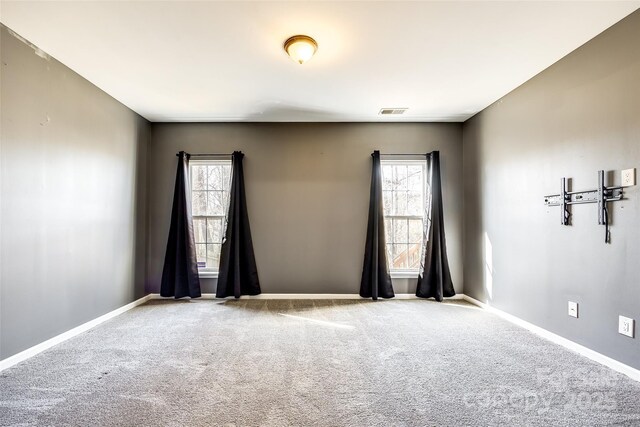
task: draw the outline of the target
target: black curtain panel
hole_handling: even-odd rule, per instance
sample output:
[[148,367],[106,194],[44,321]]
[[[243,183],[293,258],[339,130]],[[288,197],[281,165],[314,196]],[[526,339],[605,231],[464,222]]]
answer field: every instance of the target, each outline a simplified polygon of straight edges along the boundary
[[371,154],[373,159],[367,232],[365,251],[360,291],[360,296],[376,300],[378,297],[391,299],[394,295],[387,259],[382,193],[382,176],[379,150]]
[[416,292],[416,296],[424,298],[434,297],[437,301],[442,301],[444,297],[451,297],[455,295],[447,257],[443,209],[439,152],[435,151],[427,155],[427,169],[430,194],[426,218],[427,230],[425,234],[426,241],[424,245],[424,259],[418,279]]
[[200,284],[197,266],[196,251],[192,219],[189,175],[188,171],[189,155],[181,150],[179,154],[170,227],[161,282],[161,296],[178,298],[187,297],[196,298],[201,296]]
[[216,297],[221,298],[233,295],[236,299],[243,295],[256,295],[261,293],[250,228],[245,191],[243,171],[243,153],[236,150],[233,154],[233,165],[232,180],[225,238],[222,245]]

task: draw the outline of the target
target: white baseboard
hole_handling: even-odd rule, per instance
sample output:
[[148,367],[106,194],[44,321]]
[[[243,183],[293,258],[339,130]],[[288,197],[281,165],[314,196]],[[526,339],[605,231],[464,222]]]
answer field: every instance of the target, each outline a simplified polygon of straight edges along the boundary
[[112,311],[63,333],[49,339],[43,342],[14,355],[0,361],[0,371],[4,370],[34,356],[54,346],[80,334],[87,331],[100,324],[129,310],[146,302],[151,299],[151,295],[147,295],[143,297],[117,309]]
[[[256,299],[261,300],[284,299],[312,299],[316,300],[321,299],[358,300],[370,300],[370,298],[364,298],[357,294],[328,294],[317,293],[313,294],[309,293],[298,294],[290,293],[265,293],[253,296],[242,296],[241,299]],[[405,300],[409,299],[424,300],[423,298],[419,298],[414,294],[395,294],[394,298],[389,300],[400,299]],[[203,293],[199,299],[218,299],[222,301],[234,298],[233,297],[225,298],[216,298],[214,293]],[[172,300],[174,297],[162,297],[158,294],[150,294],[150,299],[165,299]],[[464,299],[464,294],[458,294],[453,297],[448,298],[444,298],[448,300],[459,300]],[[387,299],[381,298],[380,301],[383,301]]]
[[466,295],[463,296],[465,300],[492,313],[497,315],[502,318],[556,344],[560,345],[581,355],[621,373],[626,375],[632,379],[640,382],[640,370],[634,368],[616,360],[595,351],[526,321]]
[[[249,295],[242,295],[241,300],[254,299],[262,300],[285,299],[363,299],[357,294],[294,294],[272,293],[265,293],[253,296]],[[221,301],[229,300],[233,300],[233,297],[223,298],[216,298],[215,294],[211,293],[203,293],[199,299],[203,299],[208,300],[217,299]],[[162,297],[158,294],[151,294],[151,299],[166,299],[170,300],[174,297]]]

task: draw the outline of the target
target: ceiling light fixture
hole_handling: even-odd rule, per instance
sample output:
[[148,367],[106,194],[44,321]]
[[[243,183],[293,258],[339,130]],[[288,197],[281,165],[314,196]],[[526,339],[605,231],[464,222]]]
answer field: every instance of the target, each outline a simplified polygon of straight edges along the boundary
[[310,59],[314,55],[317,50],[318,46],[314,39],[305,35],[294,35],[285,41],[284,45],[284,49],[291,58],[297,63],[302,64]]

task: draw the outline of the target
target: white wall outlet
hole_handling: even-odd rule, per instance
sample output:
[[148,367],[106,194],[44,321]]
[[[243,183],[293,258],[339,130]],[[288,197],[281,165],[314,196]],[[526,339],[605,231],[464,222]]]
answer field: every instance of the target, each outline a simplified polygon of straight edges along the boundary
[[634,168],[630,169],[622,170],[621,175],[621,186],[625,187],[629,186],[633,186],[636,184],[635,181],[635,172],[636,170],[637,169]]
[[568,304],[568,315],[572,317],[578,318],[578,303],[576,302],[569,301]]
[[619,333],[627,336],[633,338],[634,336],[634,319],[622,316],[619,316]]

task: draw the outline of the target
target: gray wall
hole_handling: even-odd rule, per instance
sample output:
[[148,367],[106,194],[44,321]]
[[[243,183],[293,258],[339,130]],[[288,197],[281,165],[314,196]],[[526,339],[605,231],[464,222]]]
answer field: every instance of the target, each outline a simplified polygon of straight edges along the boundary
[[[574,190],[596,188],[598,169],[610,170],[608,185],[620,185],[620,170],[640,166],[640,11],[631,15],[466,122],[463,127],[464,167],[465,250],[464,257],[465,292],[500,309],[632,366],[640,369],[640,341],[617,334],[618,314],[640,319],[640,192],[637,186],[626,189],[626,200],[609,205],[612,211],[611,245],[604,244],[604,227],[597,225],[596,205],[574,206],[572,226],[559,225],[559,207],[545,208],[543,195],[559,193],[560,177],[571,177]],[[580,319],[567,317],[567,300],[579,302]]]
[[[425,153],[436,149],[441,151],[445,199],[446,231],[453,277],[457,291],[462,291],[462,171],[461,124],[376,124],[368,123],[276,124],[154,124],[152,128],[152,140],[149,158],[149,239],[148,292],[158,292],[168,232],[176,164],[176,152],[183,150],[194,153],[228,153],[238,149],[245,153],[245,177],[249,211],[257,262],[263,292],[278,293],[358,293],[361,273],[366,227],[371,167],[371,152],[378,148],[383,153]],[[395,280],[396,292],[415,292],[415,281]],[[215,279],[203,280],[203,292],[215,292]]]
[[5,358],[128,303],[144,294],[146,208],[146,158],[150,124],[53,58],[37,55],[33,48],[13,36],[2,25],[1,34],[1,127],[0,200],[0,358]]

